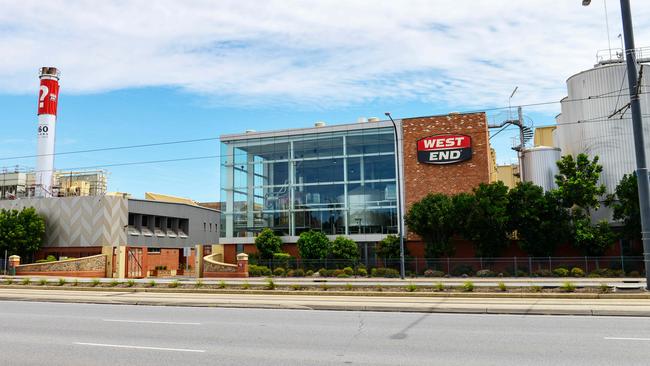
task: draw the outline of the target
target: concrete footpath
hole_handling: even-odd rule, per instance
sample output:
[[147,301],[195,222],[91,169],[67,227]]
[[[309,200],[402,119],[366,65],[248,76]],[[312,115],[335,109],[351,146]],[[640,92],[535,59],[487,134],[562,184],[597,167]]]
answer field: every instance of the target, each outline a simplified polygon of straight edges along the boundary
[[342,293],[323,295],[260,294],[180,292],[168,291],[130,291],[122,289],[103,290],[69,290],[14,288],[1,288],[0,293],[0,301],[28,301],[104,304],[209,307],[294,309],[307,310],[375,311],[403,312],[494,314],[614,316],[629,316],[650,317],[650,298],[618,297],[589,299],[571,297],[561,298],[544,296],[528,297],[506,297],[492,296],[488,297],[430,296],[392,296],[388,295],[366,296],[362,295],[350,296]]

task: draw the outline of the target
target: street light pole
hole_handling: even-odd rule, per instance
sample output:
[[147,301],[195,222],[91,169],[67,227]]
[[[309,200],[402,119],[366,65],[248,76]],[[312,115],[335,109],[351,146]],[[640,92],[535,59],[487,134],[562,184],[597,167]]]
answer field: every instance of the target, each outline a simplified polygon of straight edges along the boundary
[[[636,160],[636,173],[638,185],[639,201],[641,225],[641,232],[644,254],[644,263],[646,274],[646,290],[650,282],[650,185],[645,150],[643,124],[641,114],[639,95],[639,82],[637,79],[637,66],[630,4],[629,0],[620,0],[626,59],[631,112],[632,118],[634,140]],[[582,4],[586,6],[590,4],[590,0],[583,0]]]
[[395,138],[396,171],[397,191],[397,205],[399,225],[400,251],[400,275],[401,279],[405,279],[405,267],[404,244],[404,222],[402,210],[402,195],[400,165],[399,146],[398,135],[398,131],[396,123],[389,112],[384,113],[391,121],[393,125]]

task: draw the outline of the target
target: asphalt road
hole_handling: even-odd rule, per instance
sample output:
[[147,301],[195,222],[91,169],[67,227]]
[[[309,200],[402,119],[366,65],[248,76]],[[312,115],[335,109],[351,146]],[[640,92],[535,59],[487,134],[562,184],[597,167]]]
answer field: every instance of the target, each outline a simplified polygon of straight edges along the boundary
[[0,302],[0,365],[332,365],[590,365],[647,365],[650,358],[650,318],[548,316],[476,315],[353,312],[253,309],[193,308],[18,302]]

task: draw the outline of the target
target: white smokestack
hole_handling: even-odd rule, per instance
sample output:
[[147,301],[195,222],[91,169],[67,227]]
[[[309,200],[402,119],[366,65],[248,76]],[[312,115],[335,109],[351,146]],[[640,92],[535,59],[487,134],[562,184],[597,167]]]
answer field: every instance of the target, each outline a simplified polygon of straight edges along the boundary
[[59,87],[59,71],[53,67],[42,67],[40,71],[40,88],[38,106],[38,139],[36,172],[35,177],[36,191],[35,193],[37,197],[52,197],[52,179],[54,167],[54,158],[55,136],[56,121]]

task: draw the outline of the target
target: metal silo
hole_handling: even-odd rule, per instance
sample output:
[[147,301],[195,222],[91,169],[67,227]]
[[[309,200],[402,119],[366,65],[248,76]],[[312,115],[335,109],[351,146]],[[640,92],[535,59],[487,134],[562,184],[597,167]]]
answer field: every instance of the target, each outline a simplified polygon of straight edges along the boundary
[[[599,63],[593,68],[568,77],[567,84],[568,96],[561,101],[562,112],[557,118],[557,145],[562,151],[562,155],[585,153],[591,157],[598,156],[603,167],[601,182],[607,186],[607,193],[613,193],[623,175],[632,173],[636,166],[632,128],[631,113],[626,106],[629,101],[627,83],[626,66],[623,60],[608,60]],[[642,113],[644,117],[644,131],[646,141],[650,141],[650,121],[647,116],[650,116],[650,96],[642,87],[640,96]],[[649,85],[650,64],[646,64],[641,86]],[[646,154],[650,154],[650,146],[646,143]]]
[[558,170],[556,163],[560,158],[560,149],[556,147],[540,146],[523,150],[523,156],[524,178],[526,182],[531,182],[541,187],[546,191],[556,188],[555,181],[555,175],[557,174]]

